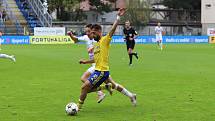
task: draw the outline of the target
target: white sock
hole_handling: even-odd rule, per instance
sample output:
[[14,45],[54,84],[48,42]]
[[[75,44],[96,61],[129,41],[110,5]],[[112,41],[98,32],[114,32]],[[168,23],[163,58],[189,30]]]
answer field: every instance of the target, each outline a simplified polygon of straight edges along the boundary
[[12,57],[6,54],[0,54],[0,58],[12,58]]
[[104,94],[102,91],[97,91],[97,95],[100,96]]
[[120,92],[123,94],[131,98],[132,98],[133,94],[129,91],[127,89],[123,88],[124,89]]

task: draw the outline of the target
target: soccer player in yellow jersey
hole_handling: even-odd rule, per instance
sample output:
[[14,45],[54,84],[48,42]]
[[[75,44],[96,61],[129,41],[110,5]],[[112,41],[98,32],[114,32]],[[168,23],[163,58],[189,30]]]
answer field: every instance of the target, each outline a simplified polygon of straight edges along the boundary
[[[92,26],[92,24],[87,24],[84,29],[85,31],[85,35],[84,35],[80,37],[75,37],[73,34],[73,32],[69,31],[68,34],[75,43],[81,42],[85,42],[85,43],[87,46],[87,50],[89,57],[90,60],[94,59],[93,44],[95,42],[92,36],[89,36],[92,34],[90,34]],[[81,77],[81,80],[83,83],[87,81],[91,74],[94,72],[95,68],[95,63],[92,63],[91,67],[85,71]],[[97,92],[98,98],[97,102],[99,103],[103,101],[106,95],[106,94],[101,91],[99,91]]]
[[124,15],[125,11],[125,9],[119,9],[117,19],[114,23],[111,30],[107,35],[102,37],[102,29],[100,25],[96,24],[92,26],[91,35],[97,43],[95,43],[94,48],[94,59],[92,60],[81,60],[80,63],[83,64],[96,63],[96,65],[94,73],[90,75],[90,76],[86,82],[82,85],[81,93],[78,104],[80,110],[87,96],[87,92],[88,93],[95,91],[105,89],[101,86],[100,86],[103,82],[107,83],[106,88],[111,84],[113,88],[119,91],[129,97],[134,105],[136,105],[136,94],[134,94],[130,92],[120,85],[116,83],[110,78],[109,73],[109,51],[111,38],[113,35],[119,22],[120,16]]

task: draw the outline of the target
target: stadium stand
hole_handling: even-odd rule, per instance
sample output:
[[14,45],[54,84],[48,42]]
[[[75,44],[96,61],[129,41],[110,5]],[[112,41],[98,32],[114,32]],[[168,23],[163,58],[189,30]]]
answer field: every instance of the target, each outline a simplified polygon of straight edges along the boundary
[[25,19],[27,22],[28,29],[30,32],[31,33],[33,32],[33,28],[36,27],[41,26],[38,20],[37,15],[33,12],[32,8],[28,2],[27,0],[15,0],[18,6],[18,7],[23,15]]
[[[19,10],[17,6],[15,1],[13,0],[1,0],[1,9],[5,10],[6,12],[6,20],[1,22],[1,30],[5,33],[3,34],[10,35],[22,35],[24,32],[25,24],[26,22]],[[20,24],[23,23],[22,25]]]
[[7,21],[0,21],[0,23],[1,31],[2,31],[7,35],[18,35],[33,34],[33,31],[34,27],[44,27],[44,26],[48,27],[52,26],[52,17],[48,14],[50,13],[44,13],[43,9],[43,5],[41,1],[39,0],[0,0],[0,10],[6,10],[7,14]]

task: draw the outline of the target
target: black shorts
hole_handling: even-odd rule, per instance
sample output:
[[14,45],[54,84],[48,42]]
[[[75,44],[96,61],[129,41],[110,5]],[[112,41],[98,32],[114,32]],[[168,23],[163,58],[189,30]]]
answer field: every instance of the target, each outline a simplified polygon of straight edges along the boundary
[[126,41],[127,49],[128,50],[130,49],[128,48],[134,49],[135,43],[135,41],[126,40],[128,41]]

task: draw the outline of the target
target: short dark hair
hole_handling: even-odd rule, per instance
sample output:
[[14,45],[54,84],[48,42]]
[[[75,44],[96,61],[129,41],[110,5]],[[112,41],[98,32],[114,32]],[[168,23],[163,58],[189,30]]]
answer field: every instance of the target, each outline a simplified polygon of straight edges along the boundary
[[84,27],[88,28],[92,28],[92,24],[88,24]]
[[92,29],[94,29],[99,31],[103,30],[102,29],[101,25],[97,24],[93,24],[95,25],[92,25]]

